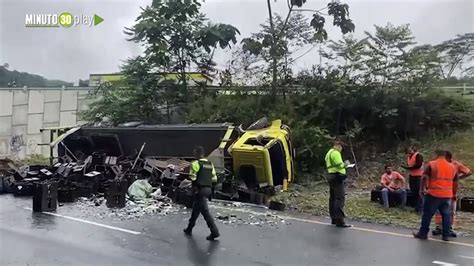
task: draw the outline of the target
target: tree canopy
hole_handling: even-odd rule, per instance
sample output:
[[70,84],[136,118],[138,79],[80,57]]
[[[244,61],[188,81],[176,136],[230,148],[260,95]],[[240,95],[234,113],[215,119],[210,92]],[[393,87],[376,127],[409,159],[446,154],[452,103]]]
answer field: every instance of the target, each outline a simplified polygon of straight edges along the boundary
[[69,82],[58,80],[50,80],[43,77],[39,75],[36,75],[24,72],[20,72],[15,70],[9,70],[9,65],[7,64],[2,65],[4,66],[0,66],[0,87],[8,87],[12,86],[21,87],[25,86],[32,87],[54,87],[67,86],[71,86],[74,84]]

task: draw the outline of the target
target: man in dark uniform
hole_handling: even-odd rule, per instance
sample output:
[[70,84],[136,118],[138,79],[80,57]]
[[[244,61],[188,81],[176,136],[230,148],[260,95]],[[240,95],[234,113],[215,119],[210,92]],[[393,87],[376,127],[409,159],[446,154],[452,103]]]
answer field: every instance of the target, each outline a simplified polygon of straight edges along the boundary
[[188,226],[183,232],[187,235],[191,235],[193,227],[195,226],[196,221],[200,214],[203,216],[211,232],[211,234],[205,239],[212,241],[220,236],[218,229],[211,214],[210,214],[207,201],[210,196],[212,191],[212,187],[214,187],[217,181],[217,176],[213,164],[204,157],[204,151],[203,147],[199,146],[195,148],[194,153],[197,160],[192,163],[189,176],[193,183],[193,186],[195,190],[194,200],[192,214]]

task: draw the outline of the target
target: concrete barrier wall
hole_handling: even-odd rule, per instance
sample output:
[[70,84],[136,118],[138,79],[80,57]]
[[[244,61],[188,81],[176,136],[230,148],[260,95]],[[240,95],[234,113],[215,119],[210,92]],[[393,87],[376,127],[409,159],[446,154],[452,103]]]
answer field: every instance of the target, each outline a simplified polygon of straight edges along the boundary
[[39,145],[49,143],[50,139],[49,132],[40,132],[41,128],[64,126],[72,126],[86,123],[77,116],[79,111],[86,110],[89,102],[87,98],[90,87],[67,87],[63,88],[0,88],[0,158],[24,159],[30,155],[37,154],[41,154],[46,157],[50,157],[50,150],[48,146]]

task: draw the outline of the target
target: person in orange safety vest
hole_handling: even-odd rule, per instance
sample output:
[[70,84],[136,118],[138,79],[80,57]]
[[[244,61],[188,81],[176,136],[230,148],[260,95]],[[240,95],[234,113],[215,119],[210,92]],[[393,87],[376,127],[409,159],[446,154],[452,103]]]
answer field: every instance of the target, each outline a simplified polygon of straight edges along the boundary
[[451,222],[450,216],[451,214],[450,207],[451,201],[454,195],[453,191],[454,187],[454,181],[457,171],[454,165],[446,159],[446,155],[447,151],[443,150],[438,150],[435,152],[436,158],[428,163],[425,168],[420,188],[420,196],[424,197],[423,210],[420,228],[418,232],[413,234],[415,238],[422,239],[427,239],[431,220],[435,213],[439,211],[442,217],[442,240],[449,241],[449,234]]
[[419,196],[421,181],[423,174],[423,157],[418,151],[417,145],[413,145],[407,149],[408,154],[407,159],[407,166],[401,166],[409,171],[409,176],[408,180],[410,189],[413,193],[416,198],[415,205],[415,211],[419,212],[421,209],[422,198]]
[[[454,185],[453,190],[454,195],[451,202],[451,227],[449,233],[450,237],[457,237],[457,235],[452,228],[455,223],[456,218],[455,215],[456,211],[457,193],[459,181],[471,175],[471,170],[467,167],[458,161],[452,160],[452,156],[451,152],[447,152],[446,159],[452,163],[456,167],[456,171],[457,171]],[[441,235],[442,232],[441,227],[442,220],[441,216],[438,211],[435,216],[435,224],[437,225],[436,229],[432,231],[432,235]]]

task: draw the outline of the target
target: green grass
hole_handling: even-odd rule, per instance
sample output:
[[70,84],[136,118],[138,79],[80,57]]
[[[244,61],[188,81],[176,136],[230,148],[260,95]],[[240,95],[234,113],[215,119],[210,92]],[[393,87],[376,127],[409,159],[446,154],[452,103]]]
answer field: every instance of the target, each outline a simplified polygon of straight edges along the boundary
[[[370,191],[362,190],[350,190],[346,198],[346,203],[345,210],[348,218],[364,222],[373,222],[381,224],[408,227],[416,227],[419,223],[419,218],[411,209],[403,210],[396,208],[392,208],[388,210],[384,209],[381,205],[370,201]],[[283,202],[289,206],[292,211],[304,213],[308,213],[319,216],[328,216],[328,187],[325,183],[304,188],[296,185],[291,188],[289,192],[279,194],[274,198]]]
[[[409,228],[418,228],[420,224],[420,217],[414,212],[412,208],[401,209],[397,208],[384,209],[379,203],[370,202],[370,192],[366,190],[356,189],[351,189],[347,192],[345,211],[347,216],[352,220]],[[289,191],[278,194],[272,199],[283,202],[287,205],[290,212],[294,212],[305,213],[320,216],[328,216],[328,188],[327,184],[321,183],[314,183],[316,184],[303,187],[295,184],[291,186]],[[458,213],[458,218],[459,222],[456,226],[456,230],[464,232],[474,232],[474,214],[470,213]]]

